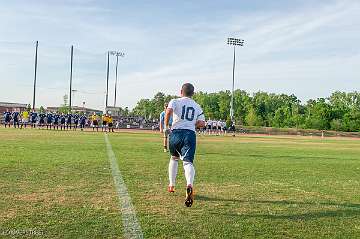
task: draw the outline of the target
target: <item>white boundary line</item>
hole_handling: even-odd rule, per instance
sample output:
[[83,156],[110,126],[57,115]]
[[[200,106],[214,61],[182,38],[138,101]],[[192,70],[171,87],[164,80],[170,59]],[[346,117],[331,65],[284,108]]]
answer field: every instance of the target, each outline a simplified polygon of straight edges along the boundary
[[124,235],[125,238],[143,238],[143,234],[139,223],[137,219],[135,210],[132,204],[130,195],[129,194],[127,188],[125,184],[118,166],[116,157],[112,149],[112,147],[107,135],[108,134],[104,133],[105,138],[107,153],[110,163],[115,186],[117,191],[119,200],[119,204],[122,216]]

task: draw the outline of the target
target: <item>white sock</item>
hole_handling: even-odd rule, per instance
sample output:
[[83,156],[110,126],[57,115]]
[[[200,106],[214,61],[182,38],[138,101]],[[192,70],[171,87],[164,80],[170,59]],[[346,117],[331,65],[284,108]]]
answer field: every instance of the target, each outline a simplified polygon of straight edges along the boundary
[[192,163],[190,162],[183,161],[183,166],[185,173],[185,177],[187,182],[187,186],[193,186],[194,179],[195,175],[195,169]]
[[177,173],[178,169],[178,160],[174,160],[173,158],[170,158],[169,167],[168,172],[169,170],[169,186],[175,186]]

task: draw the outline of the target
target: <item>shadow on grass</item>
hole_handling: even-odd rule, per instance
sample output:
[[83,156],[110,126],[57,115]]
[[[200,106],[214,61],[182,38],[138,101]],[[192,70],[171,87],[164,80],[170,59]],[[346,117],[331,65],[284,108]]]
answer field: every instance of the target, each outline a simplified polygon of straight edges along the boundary
[[298,156],[291,155],[293,156],[285,155],[267,155],[269,156],[262,154],[249,154],[245,155],[245,154],[242,156],[252,157],[263,160],[266,159],[279,159],[298,160],[304,161],[309,160],[333,160],[339,159],[337,157],[321,156],[313,156],[315,155],[307,156],[304,155]]
[[266,200],[245,200],[233,199],[213,198],[202,195],[196,195],[196,200],[202,201],[223,202],[230,202],[241,205],[241,203],[254,204],[259,204],[278,205],[307,205],[312,206],[316,209],[320,206],[334,206],[339,209],[330,210],[314,211],[306,213],[294,214],[286,214],[288,215],[281,214],[277,215],[269,211],[268,210],[269,214],[244,214],[222,213],[212,213],[215,214],[229,216],[235,216],[245,218],[254,218],[258,217],[270,219],[284,219],[295,220],[310,219],[328,217],[349,217],[360,216],[360,204],[348,203],[321,202],[305,202],[282,200],[278,201]]

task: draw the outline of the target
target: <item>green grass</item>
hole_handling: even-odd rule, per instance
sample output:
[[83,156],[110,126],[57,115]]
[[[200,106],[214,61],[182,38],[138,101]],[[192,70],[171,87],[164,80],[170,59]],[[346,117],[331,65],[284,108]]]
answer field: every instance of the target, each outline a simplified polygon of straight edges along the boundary
[[[182,167],[179,167],[177,191],[171,195],[166,192],[168,155],[162,152],[160,135],[147,133],[119,133],[108,136],[118,159],[118,163],[133,202],[145,238],[360,238],[360,140],[323,139],[296,137],[228,137],[212,136],[198,137],[195,186],[196,198],[192,209],[183,206],[185,181]],[[0,238],[2,230],[27,229],[36,229],[42,232],[42,237],[55,238],[122,238],[122,221],[105,146],[103,133],[81,132],[51,132],[44,130],[28,130],[0,129]]]

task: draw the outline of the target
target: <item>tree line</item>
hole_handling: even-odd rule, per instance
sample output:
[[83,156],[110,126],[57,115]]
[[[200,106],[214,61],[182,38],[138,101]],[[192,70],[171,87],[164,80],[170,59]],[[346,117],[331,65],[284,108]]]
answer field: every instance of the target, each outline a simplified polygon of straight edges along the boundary
[[[360,131],[360,93],[355,91],[349,93],[337,91],[333,93],[327,98],[310,99],[304,104],[293,94],[289,95],[285,94],[278,94],[263,92],[258,92],[251,95],[245,91],[237,89],[234,93],[234,118],[237,125],[286,128],[310,129],[344,131]],[[219,91],[221,92],[211,93],[199,92],[194,95],[194,100],[198,102],[201,106],[207,119],[213,119],[229,121],[231,95],[231,91]],[[132,111],[125,111],[126,115],[142,116],[148,119],[158,118],[159,115],[163,110],[164,103],[176,97],[159,92],[151,99],[141,99]]]

